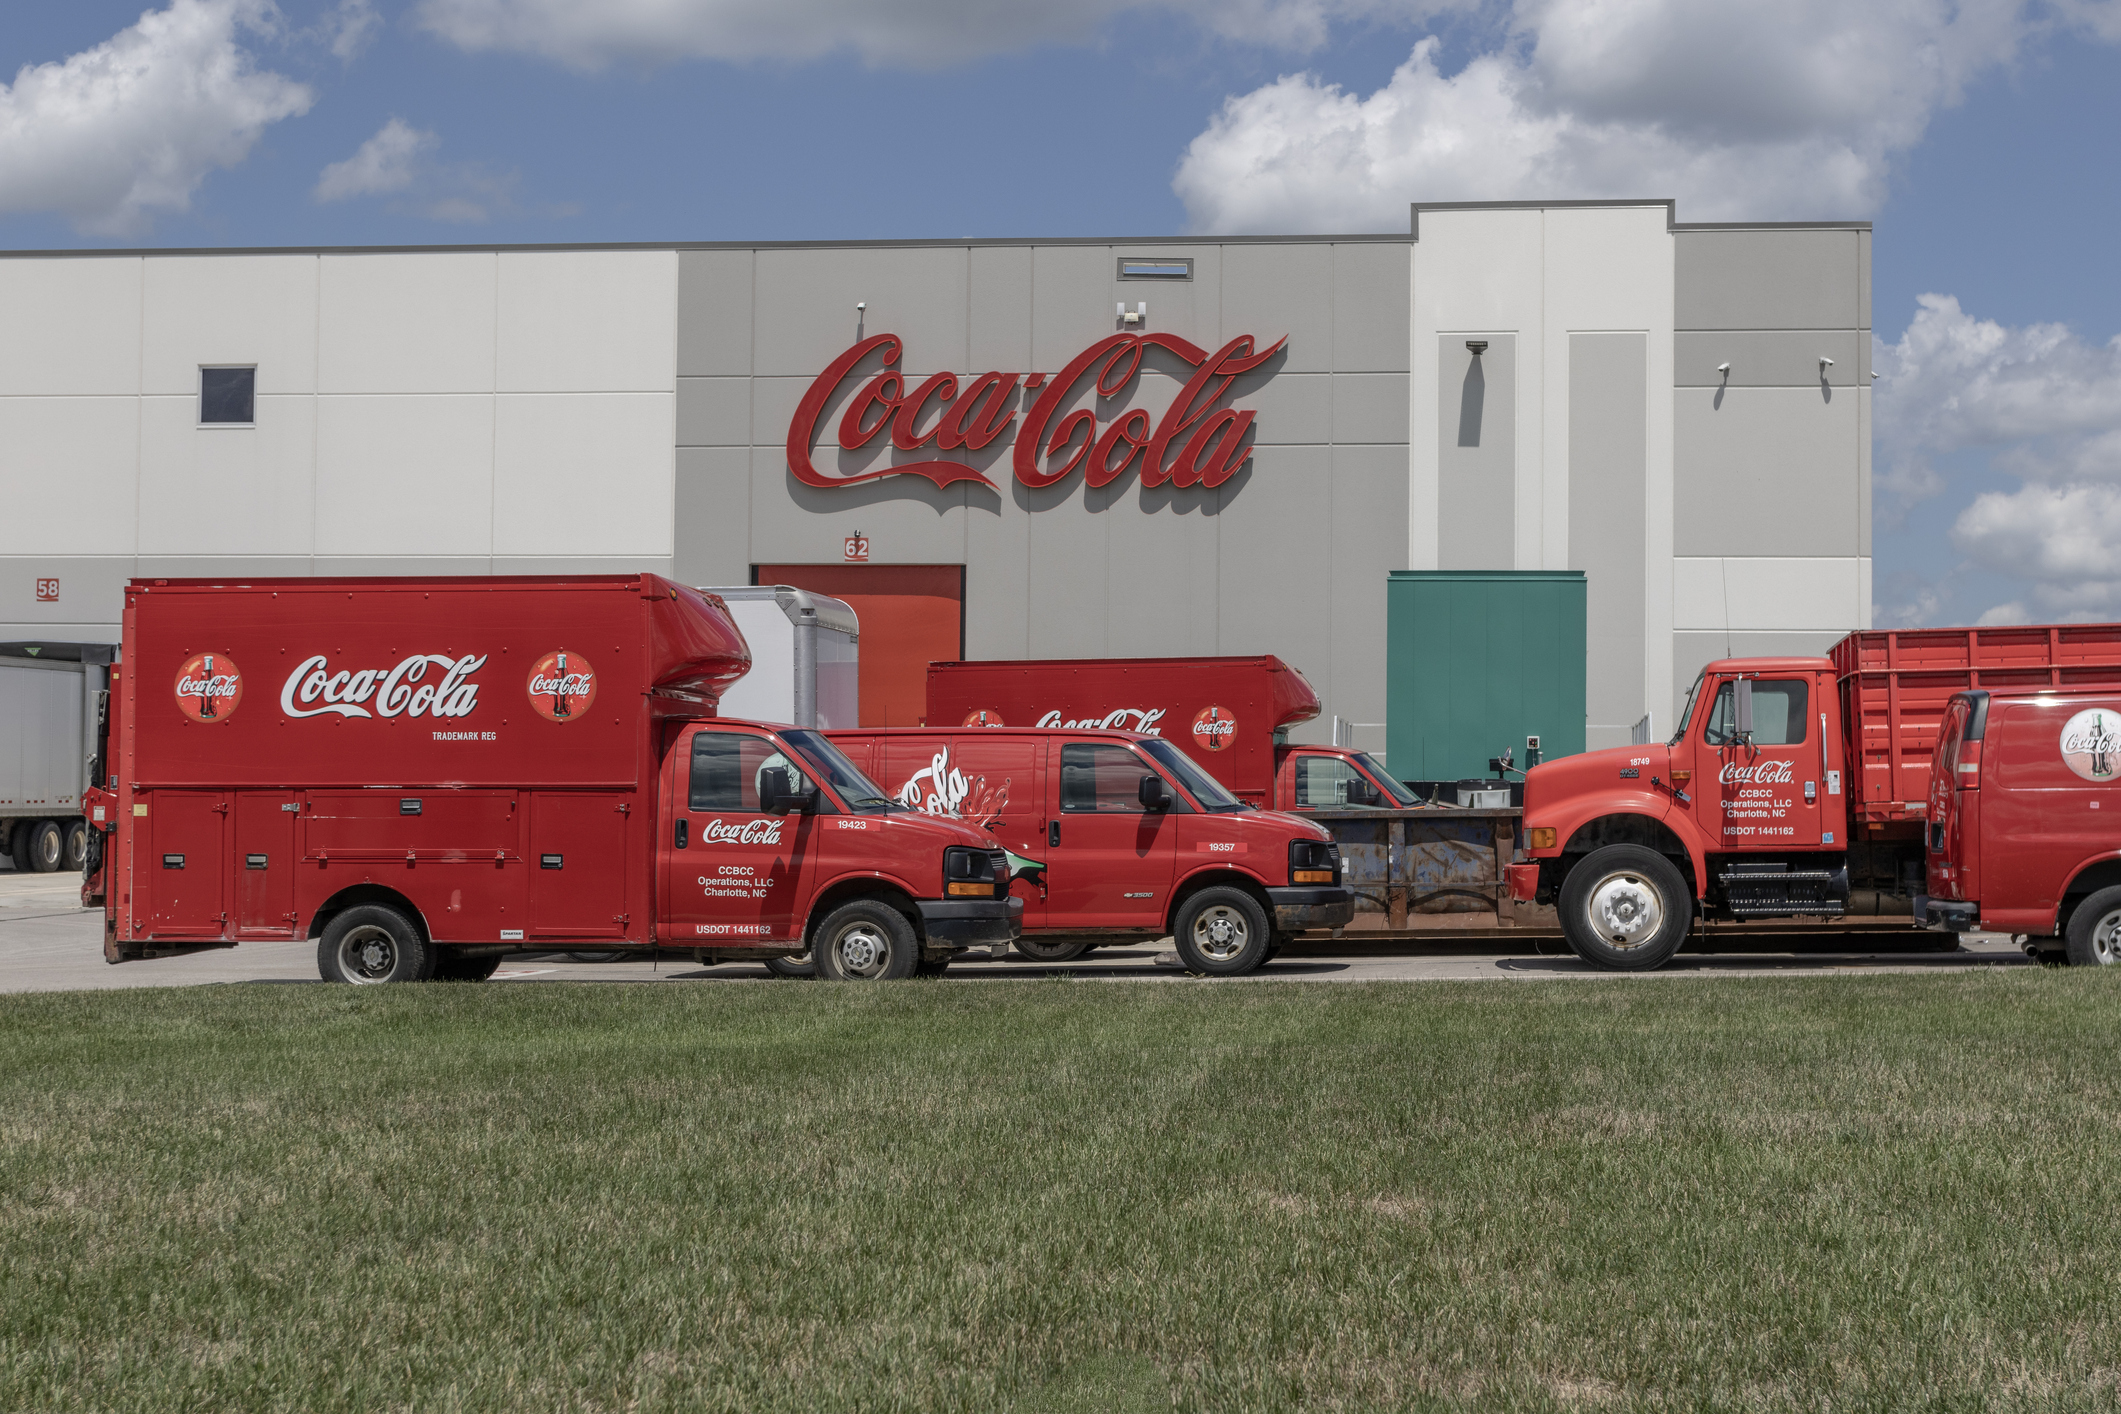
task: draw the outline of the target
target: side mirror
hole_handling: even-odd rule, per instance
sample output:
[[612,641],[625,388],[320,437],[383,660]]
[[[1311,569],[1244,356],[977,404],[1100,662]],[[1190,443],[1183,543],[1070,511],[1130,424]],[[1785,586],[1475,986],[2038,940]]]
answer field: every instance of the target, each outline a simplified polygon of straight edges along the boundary
[[1749,744],[1754,729],[1753,720],[1753,681],[1747,678],[1738,678],[1734,686],[1735,733]]
[[1346,784],[1346,800],[1349,805],[1360,806],[1376,806],[1379,802],[1379,790],[1366,780],[1356,777],[1350,777]]
[[815,807],[817,797],[815,787],[799,792],[795,789],[792,773],[785,767],[770,767],[761,772],[759,778],[759,790],[761,807],[766,813],[779,816],[793,812],[810,813]]
[[1152,773],[1141,776],[1138,788],[1138,801],[1146,811],[1157,812],[1168,810],[1171,801],[1163,779],[1158,775]]

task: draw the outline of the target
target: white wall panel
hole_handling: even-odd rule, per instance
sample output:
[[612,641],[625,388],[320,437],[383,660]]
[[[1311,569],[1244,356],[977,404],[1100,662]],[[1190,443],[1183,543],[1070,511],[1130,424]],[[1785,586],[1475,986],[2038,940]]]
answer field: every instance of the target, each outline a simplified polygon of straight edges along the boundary
[[671,555],[674,496],[674,395],[670,393],[585,393],[564,395],[503,395],[496,406],[493,499],[495,555]]
[[316,554],[323,556],[485,556],[493,553],[494,487],[493,469],[494,399],[480,395],[319,397],[317,420]]
[[499,256],[497,388],[503,392],[670,392],[676,378],[677,256],[675,251],[508,252]]
[[312,550],[316,399],[306,396],[260,396],[254,427],[199,427],[195,394],[142,398],[139,489],[141,554],[182,555],[306,555]]
[[[0,485],[5,491],[4,508],[0,508],[0,555],[130,555],[135,548],[139,421],[139,401],[129,397],[0,397]],[[32,580],[36,572],[26,570],[17,578]]]
[[142,327],[142,392],[197,397],[201,364],[257,364],[257,392],[261,395],[312,393],[316,387],[318,257],[313,255],[160,257],[145,261]]
[[322,393],[486,393],[494,389],[496,254],[486,253],[324,255],[319,262],[319,346],[318,390]]
[[1867,561],[1851,558],[1701,557],[1674,560],[1676,628],[1683,631],[1765,632],[1769,631],[1848,632],[1860,626],[1867,614]]
[[136,393],[140,387],[141,260],[129,256],[0,260],[0,395],[87,395]]

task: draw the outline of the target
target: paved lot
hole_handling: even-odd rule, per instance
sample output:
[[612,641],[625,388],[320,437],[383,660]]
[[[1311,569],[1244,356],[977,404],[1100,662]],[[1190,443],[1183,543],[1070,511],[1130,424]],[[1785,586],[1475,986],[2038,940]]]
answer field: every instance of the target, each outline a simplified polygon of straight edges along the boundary
[[[317,982],[313,943],[245,943],[238,948],[110,966],[100,956],[100,914],[78,907],[78,875],[21,875],[0,867],[0,991],[82,990],[237,982]],[[1255,975],[1265,979],[1330,981],[1528,979],[1603,975],[1571,956],[1499,955],[1479,944],[1410,945],[1407,954],[1284,955]],[[1844,941],[1822,936],[1792,942],[1799,952],[1684,954],[1654,976],[1717,976],[1948,970],[2031,964],[2006,937],[1976,936],[1956,953],[1895,950],[1849,951]],[[559,955],[543,955],[506,962],[495,981],[704,982],[765,979],[768,974],[755,962],[702,967],[686,960],[584,964]],[[1169,949],[1143,946],[1103,949],[1060,969],[1022,961],[959,963],[947,976],[1036,979],[1064,971],[1079,977],[1180,979]]]

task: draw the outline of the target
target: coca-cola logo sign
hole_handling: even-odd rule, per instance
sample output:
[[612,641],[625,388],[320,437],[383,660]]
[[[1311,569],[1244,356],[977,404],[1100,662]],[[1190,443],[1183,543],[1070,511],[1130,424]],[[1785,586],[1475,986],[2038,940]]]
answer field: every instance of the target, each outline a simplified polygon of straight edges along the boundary
[[948,815],[984,824],[1000,816],[1006,807],[1012,778],[1007,778],[998,786],[992,785],[984,775],[969,777],[952,760],[949,746],[934,754],[927,765],[914,770],[894,794],[901,805],[930,814]]
[[242,700],[243,680],[235,661],[224,653],[204,652],[189,657],[179,668],[174,687],[176,702],[181,713],[190,720],[206,724],[223,722],[233,715]]
[[[1285,347],[1286,338],[1256,352],[1253,335],[1241,335],[1211,353],[1176,335],[1116,333],[1091,345],[1055,375],[987,372],[960,385],[957,374],[940,371],[910,389],[898,367],[904,345],[897,335],[881,334],[861,340],[833,360],[809,387],[789,427],[786,449],[789,472],[806,485],[833,488],[900,475],[923,476],[940,488],[962,481],[995,484],[967,462],[943,458],[899,463],[848,475],[826,475],[812,460],[821,418],[843,385],[872,352],[884,366],[853,393],[838,423],[837,445],[850,453],[868,448],[888,431],[890,446],[906,452],[981,450],[1010,433],[1021,393],[1038,393],[1014,434],[1013,465],[1017,481],[1033,489],[1053,485],[1082,468],[1086,486],[1101,488],[1137,468],[1142,486],[1216,487],[1231,479],[1250,456],[1255,411],[1216,406],[1237,378],[1262,367]],[[1086,406],[1056,417],[1070,398],[1093,388],[1098,399],[1117,399],[1133,384],[1151,350],[1192,372],[1160,419],[1141,407],[1126,409],[1101,429],[1093,409]]]
[[1049,711],[1039,718],[1036,725],[1042,728],[1057,728],[1087,730],[1105,729],[1128,730],[1150,735],[1161,735],[1160,721],[1166,714],[1166,709],[1130,708],[1115,709],[1102,715],[1066,721],[1059,711]]
[[1741,766],[1734,762],[1724,763],[1719,778],[1722,785],[1739,784],[1762,785],[1791,782],[1793,778],[1793,761],[1785,760],[1762,760],[1754,764]]
[[1236,720],[1228,710],[1212,704],[1204,709],[1195,717],[1191,730],[1196,745],[1210,751],[1222,751],[1232,744],[1236,731]]
[[990,709],[978,709],[966,714],[961,726],[984,728],[1001,727],[1006,724],[998,712]]
[[700,822],[699,837],[703,842],[713,844],[758,845],[775,845],[780,844],[784,819],[771,818],[730,821],[714,818]]
[[532,709],[549,721],[565,723],[578,719],[593,705],[597,690],[597,677],[587,659],[577,652],[559,648],[536,660],[528,676],[526,689]]
[[460,718],[469,716],[478,704],[479,685],[469,679],[487,660],[487,655],[414,654],[389,667],[332,670],[327,655],[317,654],[302,660],[284,681],[279,702],[284,713],[293,719],[335,715],[346,718]]
[[2121,715],[2109,709],[2090,709],[2073,715],[2064,726],[2060,739],[2060,748],[2064,762],[2078,777],[2097,782],[2111,781],[2121,772]]

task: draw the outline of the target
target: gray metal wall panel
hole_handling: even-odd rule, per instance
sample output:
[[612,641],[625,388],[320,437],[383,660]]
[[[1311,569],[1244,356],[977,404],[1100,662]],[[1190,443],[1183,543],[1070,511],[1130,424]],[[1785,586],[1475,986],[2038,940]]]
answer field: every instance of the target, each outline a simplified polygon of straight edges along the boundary
[[679,253],[677,371],[682,376],[746,375],[752,370],[753,252],[743,251],[688,251]]
[[1336,383],[1342,381],[1326,373],[1299,374],[1279,373],[1269,378],[1249,377],[1239,382],[1253,386],[1232,388],[1231,400],[1259,411],[1255,437],[1259,445],[1321,445],[1334,441]]
[[[1218,515],[1220,491],[1166,486],[1144,490],[1133,479],[1106,489],[1121,492],[1103,511],[1090,516],[1103,533],[1107,564],[1117,571],[1105,605],[1105,652],[1115,656],[1161,656],[1213,654],[1221,625],[1219,593],[1220,539],[1226,528]],[[1043,519],[1032,528],[1034,537],[1043,535],[1047,523]]]
[[1404,373],[1364,374],[1339,373],[1333,377],[1331,441],[1337,444],[1405,444],[1410,436],[1410,381]]
[[312,574],[312,560],[306,556],[286,556],[142,555],[135,561],[131,573],[138,578],[258,578],[305,577]]
[[673,578],[674,559],[667,556],[495,556],[492,560],[492,573],[503,575],[565,575],[650,573]]
[[688,584],[747,584],[753,559],[749,550],[751,522],[751,450],[747,447],[680,448],[677,453],[674,525],[675,562],[679,579]]
[[[123,582],[137,573],[134,556],[9,555],[5,561],[7,572],[0,575],[0,624],[23,625],[28,631],[19,636],[71,641],[80,628],[116,623],[122,604]],[[35,597],[35,580],[52,576],[60,579],[60,599],[56,602],[38,602]],[[115,634],[107,639],[83,632],[78,635],[85,641],[116,641]]]
[[[1762,331],[1681,331],[1675,334],[1674,383],[1683,387],[1818,387],[1822,381],[1837,389],[1863,386],[1868,335],[1852,330]],[[1717,366],[1727,362],[1731,365],[1727,383]],[[1821,355],[1835,360],[1833,366],[1823,367],[1819,362]]]
[[[1279,246],[1227,246],[1223,258],[1223,294],[1221,320],[1229,338],[1250,333],[1262,348],[1286,336],[1289,345],[1282,367],[1283,374],[1331,371],[1335,355],[1334,246],[1325,245]],[[1128,288],[1154,288],[1145,281]]]
[[1841,329],[1862,327],[1862,254],[1856,230],[1741,230],[1675,232],[1676,284],[1675,328],[1681,329]]
[[[1115,255],[1110,247],[1036,247],[1032,251],[1032,362],[1029,371],[1055,372],[1084,348],[1117,330],[1114,287]],[[1168,323],[1154,322],[1161,305],[1155,286],[1135,297],[1151,300],[1152,327],[1174,332]]]
[[[753,372],[759,375],[811,378],[862,335],[895,334],[903,340],[902,370],[964,369],[967,363],[968,251],[959,247],[830,251],[760,250],[756,260],[757,318]],[[866,303],[867,311],[858,313],[856,303]]]
[[983,497],[968,508],[964,520],[964,546],[966,611],[964,617],[965,651],[971,659],[1021,658],[1030,656],[1031,623],[1044,609],[1033,601],[1030,591],[1030,537],[1033,520],[1023,507],[1022,488],[1004,473],[996,479],[1004,486],[1000,497]]
[[1688,388],[1674,391],[1674,553],[1678,556],[1854,556],[1859,548],[1858,397],[1854,390],[1833,390],[1830,399],[1808,389],[1742,389],[1726,391]]
[[951,370],[972,378],[986,371],[1019,372],[1032,370],[1032,301],[1030,275],[1034,251],[1023,247],[984,247],[969,252],[968,353],[964,367]]
[[1874,406],[1872,389],[1867,385],[1857,391],[1859,422],[1857,441],[1858,467],[1857,513],[1858,529],[1858,555],[1868,556],[1872,554],[1873,520],[1873,432],[1872,421]]
[[1646,468],[1647,335],[1639,333],[1577,333],[1570,336],[1569,389],[1569,568],[1585,571],[1587,599],[1586,707],[1589,725],[1625,729],[1642,715],[1645,703],[1647,661],[1646,584],[1647,537]]
[[1320,601],[1319,586],[1330,585],[1333,561],[1330,510],[1326,503],[1332,451],[1323,447],[1264,447],[1223,491],[1219,654],[1278,653],[1318,682],[1330,680],[1330,637],[1320,630],[1329,612]]
[[1390,572],[1407,568],[1406,521],[1410,486],[1408,449],[1403,446],[1336,446],[1332,451],[1330,487],[1332,528],[1329,609],[1331,651],[1329,680],[1314,683],[1327,704],[1320,720],[1295,733],[1303,740],[1329,740],[1332,714],[1360,723],[1354,744],[1363,749],[1383,752],[1386,697],[1386,585]]
[[919,478],[905,477],[838,488],[816,488],[799,483],[787,469],[784,445],[753,447],[751,454],[751,551],[755,563],[843,563],[844,539],[858,530],[870,538],[875,563],[956,564],[964,562],[963,517],[968,496],[982,497],[991,508],[997,496],[992,489],[961,484],[939,488]]
[[1868,330],[1872,328],[1872,231],[1866,230],[1859,233],[1859,296],[1858,315],[1861,328]]
[[1031,520],[1025,565],[1030,616],[1026,637],[1030,657],[1083,657],[1105,655],[1110,597],[1116,591],[1124,596],[1128,566],[1114,566],[1109,562],[1107,538],[1099,517],[1082,512],[1080,479],[1072,478],[1049,488],[1033,489],[1009,480],[1006,493]]
[[680,377],[676,385],[676,442],[678,447],[747,447],[751,445],[751,382],[747,377]]
[[[1228,248],[1217,245],[1136,247],[1118,244],[1107,248],[1104,268],[1107,284],[1102,310],[1111,320],[1104,332],[1118,331],[1117,304],[1123,300],[1130,309],[1145,301],[1149,308],[1145,329],[1179,335],[1212,352],[1228,337],[1250,332],[1271,342],[1275,336],[1256,330],[1231,326],[1227,335],[1222,312],[1225,286],[1222,274]],[[1125,257],[1184,258],[1193,260],[1192,279],[1184,281],[1119,280],[1117,273],[1118,260]]]
[[1509,569],[1515,567],[1515,448],[1514,437],[1515,335],[1487,335],[1488,349],[1477,359],[1468,351],[1463,334],[1439,337],[1438,434],[1438,567],[1444,569]]
[[1334,369],[1344,372],[1408,372],[1410,367],[1412,247],[1400,244],[1345,244],[1334,246]]

